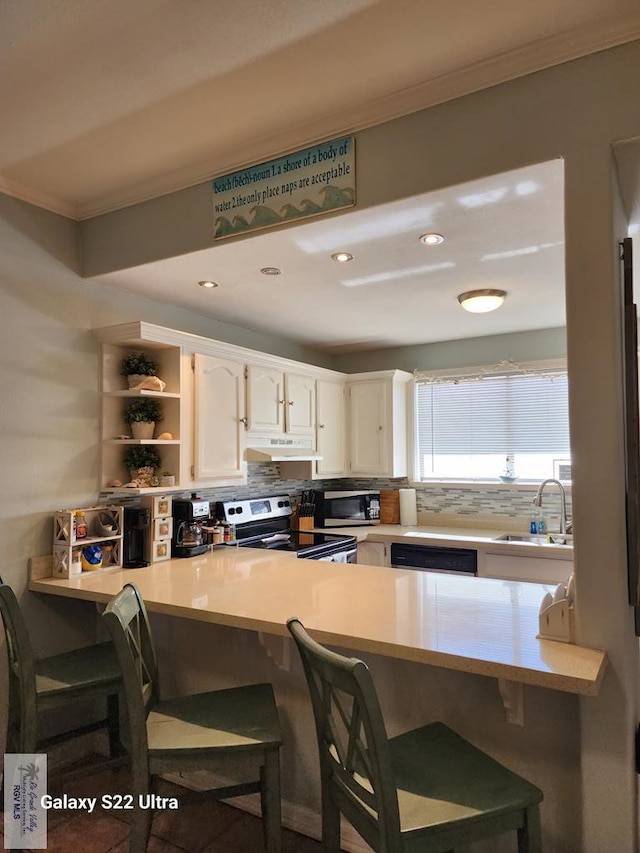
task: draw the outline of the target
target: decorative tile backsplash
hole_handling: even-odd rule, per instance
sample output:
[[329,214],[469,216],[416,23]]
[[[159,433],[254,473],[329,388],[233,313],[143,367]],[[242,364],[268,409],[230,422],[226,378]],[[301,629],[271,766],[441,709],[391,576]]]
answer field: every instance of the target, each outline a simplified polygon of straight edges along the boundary
[[[280,464],[248,463],[248,481],[245,485],[198,491],[202,497],[214,501],[270,495],[281,493],[296,495],[303,489],[350,489],[354,488],[383,489],[416,488],[418,512],[434,516],[434,522],[439,516],[466,516],[470,526],[482,517],[495,516],[522,522],[521,529],[527,529],[535,493],[532,487],[512,485],[507,486],[491,485],[434,484],[415,486],[404,479],[352,479],[315,481],[280,479]],[[550,530],[559,529],[560,507],[560,495],[557,487],[551,486],[544,492],[543,509]],[[567,514],[571,517],[571,495],[567,489]]]

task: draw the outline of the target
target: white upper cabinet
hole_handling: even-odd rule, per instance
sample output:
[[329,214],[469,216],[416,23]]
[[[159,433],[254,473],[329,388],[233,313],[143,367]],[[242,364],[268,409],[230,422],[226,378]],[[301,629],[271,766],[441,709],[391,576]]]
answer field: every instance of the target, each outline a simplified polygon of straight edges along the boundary
[[[158,454],[157,480],[166,472],[175,476],[175,490],[247,482],[247,447],[293,446],[313,449],[317,440],[324,458],[317,463],[313,459],[281,462],[281,475],[296,470],[291,476],[302,478],[346,476],[347,437],[343,374],[214,340],[138,321],[94,330],[102,346],[102,456],[101,491],[123,491],[123,485],[131,479],[123,458],[128,445],[150,444]],[[130,438],[121,410],[128,397],[153,396],[161,402],[163,418],[152,438]],[[159,363],[161,379],[167,384],[163,390],[129,390],[120,372],[121,359],[131,351],[144,352]],[[138,494],[163,488],[155,485],[149,488],[126,488],[125,494]]]
[[316,386],[317,418],[316,433],[316,450],[323,458],[316,462],[316,474],[320,477],[342,477],[346,475],[347,460],[346,447],[346,413],[345,398],[346,392],[344,383],[317,379]]
[[193,478],[195,482],[211,480],[233,480],[246,477],[246,463],[244,459],[245,435],[245,406],[244,367],[241,363],[196,353],[193,358],[194,378],[194,463]]
[[315,380],[312,376],[292,373],[286,373],[284,378],[285,394],[285,431],[291,435],[308,436],[314,436],[316,421],[316,403]]
[[348,413],[350,456],[349,474],[357,476],[372,477],[399,477],[407,475],[407,384],[412,375],[401,371],[384,371],[376,374],[362,374],[350,377],[348,385]]
[[313,436],[315,428],[315,379],[308,375],[284,372],[272,367],[250,364],[247,368],[247,407],[248,431],[253,434],[266,435],[273,437],[286,434],[300,436]]
[[249,432],[268,435],[277,435],[284,432],[284,373],[273,368],[255,365],[248,365],[247,370],[247,408],[248,428]]

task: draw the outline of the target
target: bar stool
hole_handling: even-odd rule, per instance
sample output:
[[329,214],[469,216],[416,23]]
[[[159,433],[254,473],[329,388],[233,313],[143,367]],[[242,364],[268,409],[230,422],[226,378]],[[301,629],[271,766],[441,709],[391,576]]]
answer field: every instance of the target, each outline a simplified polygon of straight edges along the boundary
[[313,640],[298,619],[292,618],[286,623],[298,647],[311,697],[319,749],[321,782],[323,850],[327,853],[339,853],[341,813],[373,849],[382,853],[452,853],[454,847],[509,831],[517,831],[519,853],[541,853],[539,804],[544,796],[541,791],[470,744],[442,723],[436,722],[388,739],[371,674],[364,662],[332,652]]
[[[118,660],[112,643],[106,642],[35,660],[27,628],[15,594],[9,586],[0,582],[0,613],[4,627],[8,654],[8,719],[6,753],[27,753],[46,752],[53,745],[105,727],[108,729],[110,758],[115,760],[121,752],[119,732],[119,708],[118,695],[122,682]],[[75,705],[79,702],[106,696],[108,716],[104,719],[73,728],[55,736],[44,738],[40,736],[44,714],[52,709]]]
[[143,853],[147,849],[153,814],[152,809],[138,807],[139,798],[151,793],[152,783],[161,774],[202,770],[219,771],[222,756],[233,754],[254,757],[259,767],[259,779],[208,791],[216,800],[254,792],[260,792],[267,853],[281,853],[281,819],[279,753],[282,737],[273,691],[271,684],[257,684],[191,695],[164,701],[159,700],[158,671],[152,636],[144,602],[136,586],[128,583],[104,610],[103,618],[109,629],[120,661],[130,731],[132,784],[134,807],[129,846],[130,853]]

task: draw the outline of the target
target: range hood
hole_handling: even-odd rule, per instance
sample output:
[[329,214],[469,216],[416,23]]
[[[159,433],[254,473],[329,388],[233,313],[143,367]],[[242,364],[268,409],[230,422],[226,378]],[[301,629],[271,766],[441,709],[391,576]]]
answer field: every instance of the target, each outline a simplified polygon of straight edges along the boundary
[[248,447],[245,452],[246,461],[251,462],[273,462],[296,461],[311,461],[322,460],[322,455],[314,451],[308,447],[289,447],[267,446]]

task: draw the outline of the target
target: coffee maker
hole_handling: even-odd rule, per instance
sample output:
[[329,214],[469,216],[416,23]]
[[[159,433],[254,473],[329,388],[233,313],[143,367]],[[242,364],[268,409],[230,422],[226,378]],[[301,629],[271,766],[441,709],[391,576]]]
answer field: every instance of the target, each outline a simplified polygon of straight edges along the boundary
[[186,557],[195,556],[206,552],[208,547],[204,540],[204,536],[201,525],[209,516],[210,512],[209,501],[198,498],[195,494],[189,499],[174,499],[172,503],[173,517],[172,557]]
[[148,553],[149,543],[151,533],[150,526],[150,509],[145,507],[124,507],[123,537],[123,568],[140,568],[150,566],[149,561],[145,558]]

